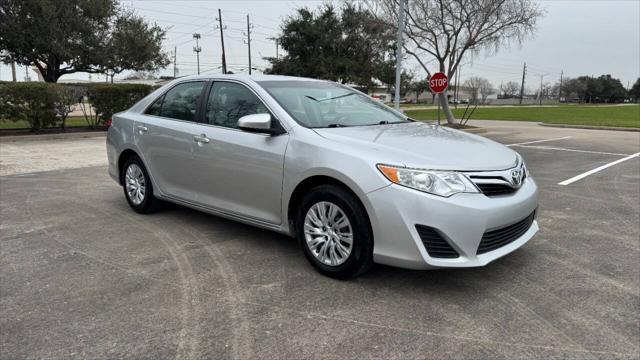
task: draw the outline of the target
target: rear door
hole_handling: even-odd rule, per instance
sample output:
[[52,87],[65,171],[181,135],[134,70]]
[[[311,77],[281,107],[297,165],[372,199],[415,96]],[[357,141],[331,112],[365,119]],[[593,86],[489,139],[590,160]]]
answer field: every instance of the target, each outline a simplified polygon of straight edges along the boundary
[[203,94],[207,84],[207,81],[190,81],[177,84],[156,100],[134,124],[134,139],[139,149],[141,149],[144,162],[161,194],[188,201],[195,201],[195,194],[191,189],[191,181],[193,172],[197,170],[194,160],[194,152],[196,144],[193,136],[198,118]]
[[[238,215],[273,224],[281,224],[281,203],[284,157],[289,137],[287,133],[274,136],[243,131],[237,128],[237,121],[242,116],[259,113],[272,113],[253,91],[242,83],[227,81],[214,81],[205,103],[203,121],[198,132],[194,134],[208,140],[197,144],[194,158],[198,170],[194,175],[194,187],[197,193],[197,201],[203,205],[217,208]],[[274,126],[281,126],[272,115]]]

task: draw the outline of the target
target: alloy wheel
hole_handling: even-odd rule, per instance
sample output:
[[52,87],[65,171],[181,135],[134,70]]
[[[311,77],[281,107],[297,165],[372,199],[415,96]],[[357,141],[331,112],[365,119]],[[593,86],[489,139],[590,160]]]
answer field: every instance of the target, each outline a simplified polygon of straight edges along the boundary
[[135,206],[140,205],[144,201],[146,192],[146,186],[144,174],[142,170],[138,164],[132,163],[127,168],[125,174],[125,182],[126,192],[129,199]]
[[304,233],[306,245],[315,258],[323,264],[331,266],[337,266],[343,264],[348,258],[351,253],[353,246],[353,230],[350,221],[342,209],[334,203],[323,201],[317,203],[310,207],[306,214],[304,222]]

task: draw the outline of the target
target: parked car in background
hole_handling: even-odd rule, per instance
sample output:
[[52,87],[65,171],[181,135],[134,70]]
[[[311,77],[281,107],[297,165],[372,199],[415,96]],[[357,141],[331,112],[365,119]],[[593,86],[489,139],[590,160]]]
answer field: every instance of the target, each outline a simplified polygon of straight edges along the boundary
[[484,265],[519,248],[537,233],[538,190],[521,157],[511,149],[485,138],[429,123],[414,121],[362,93],[333,82],[278,76],[221,76],[184,77],[165,85],[126,111],[114,115],[107,139],[109,174],[122,186],[126,200],[134,211],[148,214],[163,200],[296,237],[310,263],[323,274],[338,278],[355,276],[369,269],[374,262],[413,269],[475,267]]

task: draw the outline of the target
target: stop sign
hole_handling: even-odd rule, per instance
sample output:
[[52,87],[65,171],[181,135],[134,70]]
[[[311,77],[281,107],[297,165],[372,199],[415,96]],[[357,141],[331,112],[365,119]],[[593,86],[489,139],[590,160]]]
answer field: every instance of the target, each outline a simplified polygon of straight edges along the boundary
[[448,80],[447,76],[443,73],[442,72],[438,72],[434,74],[433,75],[429,81],[429,86],[432,92],[437,93],[437,94],[442,93],[447,89],[448,85]]

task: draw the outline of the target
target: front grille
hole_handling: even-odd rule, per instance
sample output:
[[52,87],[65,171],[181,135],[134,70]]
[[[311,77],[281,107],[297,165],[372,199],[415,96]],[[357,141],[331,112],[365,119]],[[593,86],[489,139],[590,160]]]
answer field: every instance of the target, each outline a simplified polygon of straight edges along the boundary
[[459,256],[458,252],[450,246],[448,242],[444,239],[436,229],[422,225],[416,225],[416,229],[429,255],[434,258],[458,258]]
[[482,254],[495,250],[512,242],[519,238],[529,230],[535,218],[535,211],[524,219],[516,223],[497,229],[485,232],[483,236],[477,251],[477,255]]
[[481,190],[484,195],[489,196],[493,196],[504,195],[513,193],[517,191],[517,189],[505,184],[489,183],[477,183],[478,188]]
[[[520,167],[505,170],[468,173],[467,174],[469,178],[480,190],[483,194],[489,197],[495,196],[506,195],[514,193],[518,190],[527,177],[526,171],[521,164]],[[512,176],[512,170],[517,170],[521,171],[520,178],[516,180]]]

